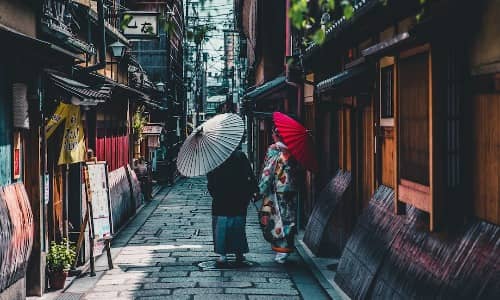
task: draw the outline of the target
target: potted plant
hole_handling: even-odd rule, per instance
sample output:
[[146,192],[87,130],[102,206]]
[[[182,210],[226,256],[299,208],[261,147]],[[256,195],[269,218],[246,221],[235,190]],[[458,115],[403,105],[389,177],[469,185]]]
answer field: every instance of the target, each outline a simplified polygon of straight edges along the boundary
[[132,128],[134,140],[134,157],[139,159],[140,155],[141,142],[143,138],[142,132],[144,127],[147,123],[148,119],[145,115],[145,110],[144,106],[139,106],[136,111],[133,115],[132,122]]
[[70,269],[76,258],[76,252],[74,248],[67,239],[63,239],[60,244],[52,241],[47,257],[47,264],[49,279],[50,287],[57,290],[63,288]]

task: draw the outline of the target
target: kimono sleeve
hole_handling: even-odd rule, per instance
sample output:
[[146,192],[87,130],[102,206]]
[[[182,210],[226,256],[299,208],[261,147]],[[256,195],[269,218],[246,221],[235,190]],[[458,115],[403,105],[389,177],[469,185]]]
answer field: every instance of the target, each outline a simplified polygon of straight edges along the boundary
[[269,151],[268,150],[268,154],[264,163],[264,167],[261,176],[259,184],[259,193],[262,195],[269,195],[272,191],[272,186],[274,179],[274,172],[277,160],[278,156],[280,155],[270,155]]

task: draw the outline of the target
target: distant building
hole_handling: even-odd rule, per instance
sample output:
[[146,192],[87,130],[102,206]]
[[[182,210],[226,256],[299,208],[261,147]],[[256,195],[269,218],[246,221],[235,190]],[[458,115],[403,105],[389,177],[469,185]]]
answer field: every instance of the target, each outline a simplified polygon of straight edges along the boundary
[[215,95],[207,98],[206,112],[206,118],[209,118],[213,116],[218,113],[218,110],[221,104],[222,106],[226,100],[226,95]]

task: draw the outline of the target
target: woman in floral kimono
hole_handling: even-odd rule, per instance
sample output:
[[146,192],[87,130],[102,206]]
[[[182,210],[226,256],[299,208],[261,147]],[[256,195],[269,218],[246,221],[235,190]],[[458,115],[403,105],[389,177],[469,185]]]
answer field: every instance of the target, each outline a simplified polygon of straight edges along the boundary
[[294,237],[297,231],[296,224],[296,216],[298,188],[296,182],[296,174],[298,166],[296,161],[288,150],[287,146],[282,142],[276,130],[273,133],[274,142],[268,149],[259,185],[259,192],[263,200],[263,206],[261,210],[261,226],[263,229],[265,239],[271,243],[273,249],[276,253],[275,261],[281,264],[285,262],[289,255],[293,251],[294,243]]

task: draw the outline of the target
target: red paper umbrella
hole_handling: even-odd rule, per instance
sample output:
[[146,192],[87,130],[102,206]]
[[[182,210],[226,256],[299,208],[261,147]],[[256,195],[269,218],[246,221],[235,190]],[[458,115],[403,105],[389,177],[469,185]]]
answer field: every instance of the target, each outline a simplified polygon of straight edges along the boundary
[[302,166],[314,172],[318,171],[318,164],[316,159],[312,137],[309,130],[299,123],[285,114],[274,111],[273,116],[274,123],[281,137],[291,153]]

